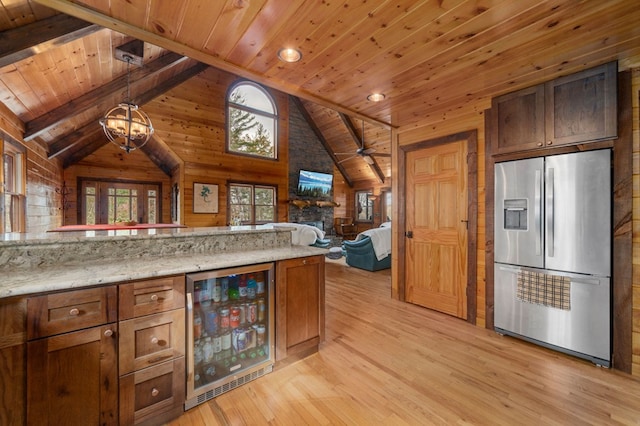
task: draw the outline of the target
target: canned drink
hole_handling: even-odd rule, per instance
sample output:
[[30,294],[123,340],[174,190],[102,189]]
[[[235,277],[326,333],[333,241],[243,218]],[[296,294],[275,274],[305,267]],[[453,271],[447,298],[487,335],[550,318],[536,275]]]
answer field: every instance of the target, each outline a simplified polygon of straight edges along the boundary
[[221,329],[225,329],[229,328],[230,324],[230,313],[229,308],[224,307],[219,310],[219,319],[220,327]]
[[239,306],[232,306],[230,310],[229,319],[229,323],[231,328],[236,328],[240,326],[241,322],[241,310]]
[[264,298],[259,298],[257,304],[257,317],[258,321],[263,321],[265,320],[266,308],[266,304]]
[[231,332],[227,330],[221,336],[221,340],[222,350],[225,351],[230,349],[231,347]]
[[252,302],[248,304],[247,317],[247,321],[249,324],[253,324],[257,321],[258,313],[258,305],[256,302]]
[[246,304],[241,304],[238,306],[240,310],[240,325],[242,325],[246,324],[247,320],[247,309]]
[[218,325],[218,314],[215,310],[211,310],[206,313],[205,328],[207,332],[209,335],[213,335],[217,333]]

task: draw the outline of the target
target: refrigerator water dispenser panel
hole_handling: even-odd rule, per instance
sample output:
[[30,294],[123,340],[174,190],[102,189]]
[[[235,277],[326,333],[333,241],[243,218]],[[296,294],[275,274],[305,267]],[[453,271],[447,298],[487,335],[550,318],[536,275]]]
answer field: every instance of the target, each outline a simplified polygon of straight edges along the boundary
[[527,199],[504,199],[504,230],[528,230],[527,216]]

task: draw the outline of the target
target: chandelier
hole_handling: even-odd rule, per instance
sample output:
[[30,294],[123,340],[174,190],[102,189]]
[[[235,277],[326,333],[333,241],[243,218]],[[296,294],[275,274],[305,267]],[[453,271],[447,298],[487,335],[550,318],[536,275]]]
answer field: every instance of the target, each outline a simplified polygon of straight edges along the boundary
[[127,63],[127,93],[125,102],[121,103],[117,106],[109,110],[99,121],[109,141],[113,143],[128,153],[145,145],[154,131],[152,124],[147,114],[142,111],[139,107],[130,101],[130,65],[134,58],[129,55],[124,55],[123,58]]

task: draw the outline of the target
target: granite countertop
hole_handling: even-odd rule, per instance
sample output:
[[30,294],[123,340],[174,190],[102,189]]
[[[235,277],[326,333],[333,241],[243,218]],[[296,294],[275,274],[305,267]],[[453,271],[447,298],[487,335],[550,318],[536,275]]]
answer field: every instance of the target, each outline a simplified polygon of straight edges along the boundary
[[119,282],[268,262],[328,253],[327,250],[309,246],[291,245],[291,230],[248,226],[233,227],[162,229],[126,234],[121,231],[87,231],[98,235],[82,235],[86,232],[72,232],[59,235],[26,236],[3,239],[0,244],[0,270],[4,276],[0,284],[0,298],[53,291],[72,289]]

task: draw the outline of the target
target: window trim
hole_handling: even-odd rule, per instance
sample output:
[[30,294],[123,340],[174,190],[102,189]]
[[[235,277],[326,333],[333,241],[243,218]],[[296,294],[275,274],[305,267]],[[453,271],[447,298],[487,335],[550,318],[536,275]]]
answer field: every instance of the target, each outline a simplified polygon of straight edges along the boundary
[[[279,157],[279,137],[280,129],[279,114],[276,102],[269,89],[261,85],[250,80],[242,79],[236,81],[229,86],[225,99],[225,153],[229,154],[270,161],[278,161]],[[274,157],[269,157],[250,153],[235,151],[230,148],[230,115],[229,111],[232,106],[237,109],[243,110],[253,114],[260,115],[266,117],[272,118],[274,122],[274,132],[273,139]],[[231,102],[230,97],[233,91],[238,87],[244,85],[249,85],[254,87],[263,92],[272,105],[274,113],[272,113],[256,109],[252,107]]]
[[[374,202],[368,198],[373,195],[373,189],[364,189],[355,191],[355,201],[354,205],[355,211],[355,222],[360,223],[374,223]],[[359,208],[363,208],[366,209],[369,219],[359,219],[360,213]],[[360,206],[359,199],[362,194],[366,200],[365,206]]]
[[[270,183],[237,181],[227,181],[227,222],[229,226],[232,226],[231,219],[231,187],[235,185],[238,186],[250,186],[252,191],[252,203],[250,207],[251,215],[251,222],[241,222],[240,225],[260,225],[278,221],[277,220],[278,214],[278,185]],[[256,187],[259,188],[264,188],[273,189],[274,193],[273,203],[274,213],[272,221],[263,221],[257,222],[255,219],[256,215],[255,192]]]
[[[11,141],[6,139],[0,139],[0,144],[2,148],[2,162],[0,165],[0,170],[1,174],[0,179],[2,185],[0,189],[0,199],[2,204],[0,206],[0,232],[7,232],[7,226],[5,219],[7,212],[5,212],[5,197],[17,198],[15,205],[18,209],[15,220],[17,222],[11,232],[26,232],[26,190],[27,186],[26,177],[26,148],[20,144]],[[11,156],[14,160],[14,171],[13,175],[15,187],[12,191],[7,191],[5,179],[5,174],[4,163],[5,155]]]

